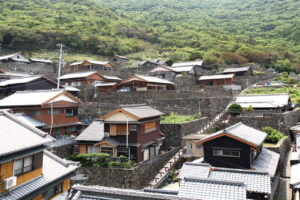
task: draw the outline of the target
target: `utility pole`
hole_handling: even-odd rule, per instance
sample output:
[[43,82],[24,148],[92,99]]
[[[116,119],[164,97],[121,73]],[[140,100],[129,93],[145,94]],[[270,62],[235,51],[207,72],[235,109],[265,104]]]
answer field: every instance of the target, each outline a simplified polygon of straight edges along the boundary
[[130,162],[130,149],[128,145],[128,133],[129,135],[128,130],[128,116],[126,116],[126,147],[128,150],[128,162]]
[[57,89],[59,89],[60,85],[60,79],[61,71],[62,57],[62,48],[63,46],[61,42],[60,44],[60,50],[59,61],[58,70],[57,85]]

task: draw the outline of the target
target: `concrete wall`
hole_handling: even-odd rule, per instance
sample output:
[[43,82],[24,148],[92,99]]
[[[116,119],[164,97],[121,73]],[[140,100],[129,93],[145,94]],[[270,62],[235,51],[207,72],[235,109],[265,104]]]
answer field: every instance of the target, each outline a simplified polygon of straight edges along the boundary
[[99,185],[103,186],[123,188],[132,189],[141,189],[147,186],[149,182],[153,179],[158,172],[171,157],[174,156],[179,149],[177,148],[151,160],[146,161],[131,169],[113,168],[89,167],[83,167],[78,170],[76,174],[83,174],[88,179],[80,181],[75,181],[74,184],[78,183],[86,185]]
[[160,125],[162,134],[163,133],[165,133],[165,141],[164,139],[162,148],[166,149],[172,147],[179,147],[185,145],[184,140],[181,138],[189,134],[196,133],[205,126],[209,122],[209,118],[205,117],[198,120],[193,121],[179,124],[162,124]]

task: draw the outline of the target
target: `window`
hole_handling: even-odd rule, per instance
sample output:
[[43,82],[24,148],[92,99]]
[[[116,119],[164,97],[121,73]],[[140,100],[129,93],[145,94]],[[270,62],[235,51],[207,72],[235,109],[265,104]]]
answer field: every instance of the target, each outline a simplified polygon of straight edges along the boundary
[[76,116],[78,114],[78,110],[76,109],[65,109],[66,116],[69,117]]
[[203,150],[203,145],[201,144],[196,144],[196,150]]
[[240,157],[240,151],[228,150],[213,150],[213,156],[217,156],[232,157]]
[[[59,110],[57,109],[53,109],[53,115],[55,115],[59,114]],[[49,109],[48,112],[48,114],[51,114],[51,109]]]
[[41,111],[31,111],[31,116],[41,116]]
[[18,176],[22,174],[26,173],[33,170],[33,157],[31,156],[29,157],[27,157],[20,159],[14,161],[14,176]]
[[75,82],[71,82],[71,86],[81,86],[81,84],[82,86],[81,81],[73,81]]
[[101,147],[101,153],[107,153],[111,155],[112,157],[113,155],[113,148],[109,147]]
[[62,183],[61,183],[57,185],[47,191],[48,192],[43,193],[43,200],[48,200],[52,198],[54,196],[62,192]]
[[137,131],[137,125],[130,125],[130,131]]
[[77,132],[77,127],[67,127],[65,132],[68,133]]

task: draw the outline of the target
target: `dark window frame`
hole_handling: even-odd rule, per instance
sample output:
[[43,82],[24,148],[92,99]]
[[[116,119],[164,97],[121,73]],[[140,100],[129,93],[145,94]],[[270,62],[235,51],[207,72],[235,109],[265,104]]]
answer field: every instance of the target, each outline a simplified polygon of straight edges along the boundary
[[[21,169],[18,169],[22,171],[20,173],[16,173],[15,166],[13,166],[13,175],[16,176],[20,176],[29,172],[33,171],[34,169],[34,155],[33,155],[29,156],[18,159],[15,160],[14,163],[17,161],[22,160],[22,165]],[[25,160],[26,158],[30,158],[31,157],[31,165],[25,166],[24,167]],[[32,168],[28,171],[25,171],[25,168],[29,168],[27,167],[31,167]]]

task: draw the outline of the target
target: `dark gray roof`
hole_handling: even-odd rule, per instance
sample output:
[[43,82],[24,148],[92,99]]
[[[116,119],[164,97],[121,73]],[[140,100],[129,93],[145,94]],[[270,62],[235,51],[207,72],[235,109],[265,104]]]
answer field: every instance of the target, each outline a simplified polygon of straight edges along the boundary
[[69,199],[72,200],[98,200],[107,199],[114,200],[112,199],[125,200],[183,200],[200,199],[198,198],[192,198],[178,197],[177,195],[169,194],[165,194],[165,192],[159,193],[159,191],[155,192],[147,192],[140,190],[125,189],[100,186],[88,186],[77,185],[73,186],[71,191],[69,195]]
[[16,187],[11,189],[4,193],[0,194],[0,199],[11,200],[25,199],[27,198],[28,199],[31,194],[37,191],[42,192],[40,189],[68,175],[71,175],[78,168],[78,164],[73,162],[68,162],[47,151],[44,151],[42,175],[38,177]]
[[179,176],[178,177],[179,179],[183,179],[185,177],[202,178],[207,178],[209,174],[211,166],[209,164],[203,163],[184,163],[184,164],[180,170]]
[[104,124],[103,122],[99,120],[95,120],[76,138],[76,141],[99,141],[103,140],[104,136]]
[[201,141],[206,140],[210,138],[212,138],[225,132],[235,137],[250,143],[254,145],[259,146],[263,143],[267,136],[268,135],[264,132],[253,128],[246,125],[241,122],[238,123],[223,130],[217,132],[199,141]]
[[146,118],[158,116],[164,115],[164,113],[160,112],[160,111],[153,108],[149,106],[123,106],[122,109],[127,112],[133,115],[138,117],[139,118]]
[[280,157],[280,154],[277,153],[272,151],[265,148],[262,148],[262,150],[258,157],[257,157],[255,161],[250,167],[258,171],[268,172],[271,176],[272,177],[274,177],[275,176],[279,161]]
[[219,180],[207,179],[185,178],[183,182],[180,187],[178,195],[179,197],[190,198],[198,198],[208,200],[246,200],[246,187],[243,182],[238,182]]

